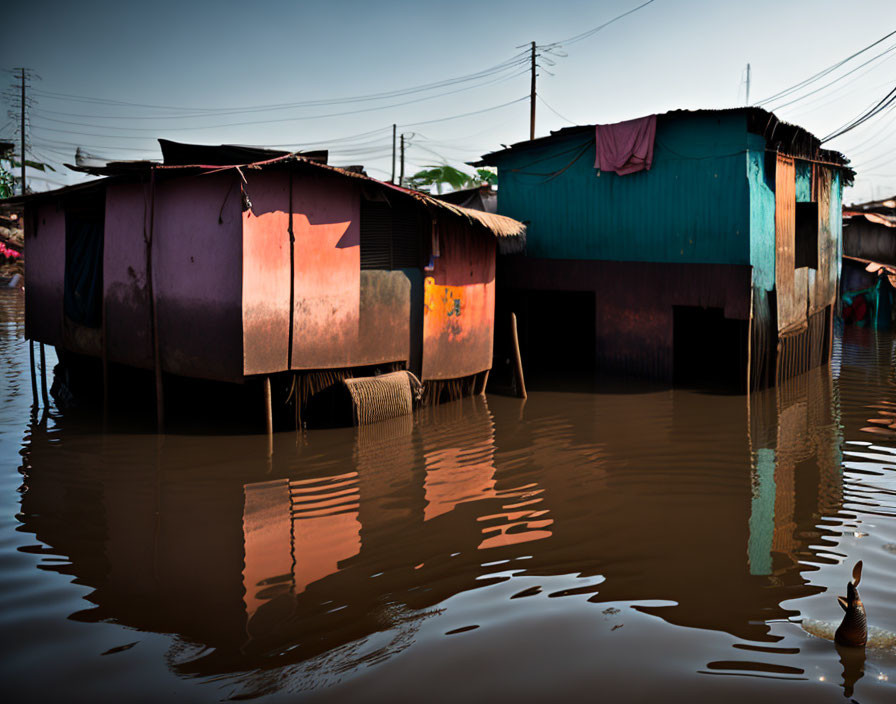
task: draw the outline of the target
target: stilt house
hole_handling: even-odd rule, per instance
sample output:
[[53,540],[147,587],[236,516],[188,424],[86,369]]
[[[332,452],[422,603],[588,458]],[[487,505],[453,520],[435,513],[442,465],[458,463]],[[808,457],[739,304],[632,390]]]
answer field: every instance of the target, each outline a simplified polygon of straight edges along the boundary
[[485,155],[480,163],[498,167],[498,212],[528,224],[526,254],[502,257],[498,267],[498,308],[513,307],[520,318],[524,361],[530,366],[580,364],[671,381],[735,380],[739,386],[763,386],[821,363],[828,356],[841,256],[841,191],[854,175],[842,154],[821,148],[818,138],[756,107],[724,110],[677,111],[625,123],[571,127]]
[[115,163],[87,170],[104,178],[79,185],[25,197],[26,259],[26,329],[28,338],[55,346],[61,356],[93,356],[111,364],[151,369],[164,374],[237,383],[275,374],[295,385],[302,403],[335,379],[405,368],[420,376],[431,399],[481,388],[492,361],[496,241],[512,248],[521,246],[525,227],[509,218],[466,209],[368,177],[356,170],[327,166],[326,153],[292,154],[245,148],[186,145],[161,140],[164,163]]

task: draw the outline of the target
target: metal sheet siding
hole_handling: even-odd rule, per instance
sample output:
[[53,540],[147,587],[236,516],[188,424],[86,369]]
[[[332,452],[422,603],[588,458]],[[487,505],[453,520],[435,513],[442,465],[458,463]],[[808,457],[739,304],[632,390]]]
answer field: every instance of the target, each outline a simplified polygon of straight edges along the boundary
[[148,226],[147,204],[151,201],[149,184],[112,184],[107,187],[103,278],[106,313],[106,339],[108,359],[114,362],[149,369],[153,368],[152,319],[146,273],[146,248],[144,233]]
[[[544,291],[593,291],[595,303],[595,362],[600,370],[668,379],[672,379],[674,339],[674,306],[686,306],[722,308],[726,318],[744,320],[749,319],[751,269],[748,265],[672,264],[633,262],[540,260],[529,257],[509,257],[500,262],[498,276],[499,297],[504,292],[526,289]],[[555,343],[560,350],[570,344],[569,340],[555,339]]]
[[422,380],[461,378],[491,368],[494,330],[495,266],[496,244],[494,238],[473,232],[469,228],[444,220],[438,222],[441,256],[436,259],[434,272],[424,280]]
[[775,221],[776,243],[776,279],[778,329],[783,330],[806,319],[806,294],[808,283],[808,274],[805,268],[795,270],[795,176],[794,159],[778,155],[776,166],[776,202]]
[[838,270],[834,269],[837,258],[835,251],[838,245],[832,232],[830,203],[832,196],[831,170],[820,166],[815,169],[814,189],[816,201],[818,205],[818,271],[810,270],[810,275],[814,275],[810,288],[809,314],[817,312],[834,303],[836,296]]
[[753,269],[753,285],[761,291],[766,292],[773,290],[775,285],[775,196],[773,185],[768,183],[765,162],[764,139],[750,134],[750,150],[747,155],[747,165],[750,207],[750,259]]
[[[289,368],[289,346],[290,304],[289,175],[282,172],[249,172],[247,190],[251,197],[252,208],[242,213],[242,271],[243,374],[247,375],[278,372]],[[238,189],[238,176],[234,174],[234,188]]]
[[829,215],[829,220],[831,231],[832,252],[831,265],[836,284],[835,293],[839,287],[839,280],[842,269],[843,239],[842,196],[842,183],[839,171],[832,171],[831,182],[831,191]]
[[242,341],[242,220],[238,197],[230,193],[233,186],[232,174],[214,173],[198,178],[188,176],[156,184],[153,244],[153,280],[158,309],[159,343],[161,362],[164,371],[184,376],[224,381],[239,381],[242,377],[243,364]]
[[50,345],[61,345],[63,341],[63,307],[65,260],[65,215],[62,209],[48,203],[29,207],[26,217],[25,228],[25,275],[27,283],[25,290],[26,335],[30,338]]
[[541,146],[509,152],[499,161],[499,212],[528,223],[527,254],[532,257],[692,263],[750,264],[749,229],[750,225],[749,192],[745,161],[747,137],[745,117],[720,115],[667,118],[658,123],[654,162],[651,170],[624,176],[594,172],[594,135],[574,135]]
[[341,180],[306,176],[295,180],[293,188],[293,226],[295,237],[294,266],[295,305],[291,369],[316,369],[346,367],[356,365],[360,307],[360,194],[355,185]]

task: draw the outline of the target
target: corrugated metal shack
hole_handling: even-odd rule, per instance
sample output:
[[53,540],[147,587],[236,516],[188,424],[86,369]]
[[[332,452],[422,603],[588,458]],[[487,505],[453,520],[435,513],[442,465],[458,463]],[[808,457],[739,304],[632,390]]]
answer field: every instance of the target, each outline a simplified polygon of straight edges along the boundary
[[801,128],[781,122],[774,115],[756,107],[725,110],[674,111],[657,116],[651,169],[625,175],[595,169],[596,125],[569,128],[483,156],[481,163],[498,167],[498,212],[528,223],[526,255],[502,257],[498,266],[499,310],[514,308],[521,319],[527,365],[561,365],[576,361],[602,369],[674,381],[704,381],[713,376],[759,387],[819,364],[828,354],[840,263],[842,186],[854,176],[842,154],[822,149],[818,139]]
[[87,355],[117,364],[187,377],[237,383],[274,374],[289,382],[301,408],[317,393],[347,377],[405,368],[420,376],[431,402],[483,387],[492,359],[496,239],[511,247],[521,246],[525,227],[509,218],[468,210],[325,163],[327,153],[293,154],[246,148],[184,145],[161,140],[165,163],[117,163],[86,169],[104,179],[26,197],[26,329],[28,338],[55,346],[62,356]]
[[893,300],[896,289],[896,196],[887,199],[851,205],[843,207],[843,230],[844,234],[842,271],[843,317],[846,322],[861,325],[870,325],[876,329],[889,329],[893,323]]

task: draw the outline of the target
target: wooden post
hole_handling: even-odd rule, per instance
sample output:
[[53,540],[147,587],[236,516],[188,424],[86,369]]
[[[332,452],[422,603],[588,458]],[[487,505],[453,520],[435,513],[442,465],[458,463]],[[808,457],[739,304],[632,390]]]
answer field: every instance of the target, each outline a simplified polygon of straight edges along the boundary
[[40,365],[41,387],[41,395],[45,409],[49,407],[49,400],[47,387],[46,370],[46,361],[44,344],[39,342]]
[[515,378],[517,383],[519,396],[525,400],[527,395],[525,384],[518,337],[517,320],[515,313],[511,313],[512,342],[515,361]]
[[832,302],[828,317],[828,337],[827,362],[832,361],[834,329],[834,305]]
[[748,397],[752,389],[753,352],[752,343],[754,323],[754,289],[751,285],[750,311],[748,329],[748,339],[746,381],[746,392]]
[[105,297],[103,297],[102,306],[102,328],[101,332],[102,346],[102,361],[103,383],[103,420],[104,430],[108,425],[109,389],[108,357],[107,334],[107,322]]
[[478,390],[474,393],[484,396],[486,393],[486,389],[489,376],[490,370],[485,370],[477,381],[478,381]]
[[156,296],[154,283],[153,266],[154,213],[155,179],[155,169],[150,170],[149,229],[148,236],[144,234],[146,246],[146,276],[151,318],[150,322],[152,334],[154,367],[157,413],[157,431],[161,434],[164,430],[164,396],[162,368],[160,354],[159,333]]
[[34,343],[33,339],[29,339],[30,365],[31,381],[33,400],[33,405],[38,406],[38,398],[36,378],[36,374],[34,350]]
[[271,438],[273,433],[272,406],[270,376],[265,376],[263,380],[263,402],[267,435]]

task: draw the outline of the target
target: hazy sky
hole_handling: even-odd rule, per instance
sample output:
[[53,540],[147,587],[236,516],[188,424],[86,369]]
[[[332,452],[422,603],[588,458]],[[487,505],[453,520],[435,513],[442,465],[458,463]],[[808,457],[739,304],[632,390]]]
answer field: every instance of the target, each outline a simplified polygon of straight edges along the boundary
[[[472,2],[269,1],[44,2],[33,0],[5,8],[0,68],[28,67],[41,77],[33,81],[30,135],[35,156],[56,163],[73,160],[75,147],[116,158],[159,157],[155,137],[194,142],[330,147],[332,164],[364,164],[373,176],[388,179],[391,166],[391,124],[409,136],[406,173],[443,161],[456,165],[528,136],[528,101],[529,81],[526,64],[511,62],[530,40],[543,44],[565,40],[641,4],[645,0],[532,0]],[[657,0],[590,37],[565,45],[538,79],[537,136],[570,124],[610,122],[677,108],[726,107],[745,104],[745,64],[751,63],[751,101],[755,102],[795,84],[896,30],[896,11],[892,0]],[[812,96],[774,111],[822,137],[858,115],[896,86],[896,35],[802,92],[815,89],[891,47],[895,49]],[[845,152],[860,173],[847,201],[896,194],[896,109],[825,145]],[[377,100],[339,103],[333,101],[410,88],[472,74],[507,63],[506,67],[475,80]],[[17,138],[8,95],[0,113],[0,138]],[[49,177],[57,185],[79,177],[62,171]],[[6,73],[7,85],[16,86],[15,75]],[[267,106],[301,103],[305,105],[276,109]]]

